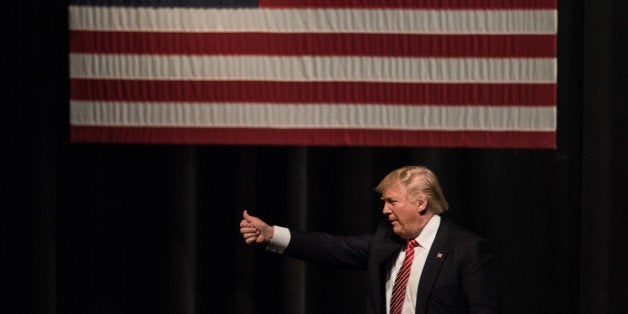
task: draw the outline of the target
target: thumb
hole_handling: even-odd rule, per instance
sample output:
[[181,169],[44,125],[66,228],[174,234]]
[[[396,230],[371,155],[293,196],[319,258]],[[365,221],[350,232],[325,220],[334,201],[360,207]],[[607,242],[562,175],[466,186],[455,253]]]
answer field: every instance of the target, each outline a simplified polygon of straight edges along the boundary
[[243,212],[243,216],[244,220],[245,220],[259,230],[263,229],[265,224],[266,223],[259,218],[255,216],[249,214],[247,210],[244,210]]

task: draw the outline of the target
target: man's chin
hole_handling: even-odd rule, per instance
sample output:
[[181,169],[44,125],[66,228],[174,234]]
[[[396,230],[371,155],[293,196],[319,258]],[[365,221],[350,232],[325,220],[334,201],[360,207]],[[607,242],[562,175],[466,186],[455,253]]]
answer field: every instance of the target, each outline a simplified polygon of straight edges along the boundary
[[401,231],[401,227],[398,221],[393,221],[390,223],[392,228],[395,233],[397,233]]

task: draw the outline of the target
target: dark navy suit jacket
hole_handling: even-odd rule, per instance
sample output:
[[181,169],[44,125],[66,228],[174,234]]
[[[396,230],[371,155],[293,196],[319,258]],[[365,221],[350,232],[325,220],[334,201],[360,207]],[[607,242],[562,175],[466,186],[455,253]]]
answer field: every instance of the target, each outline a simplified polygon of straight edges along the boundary
[[[416,314],[447,313],[498,313],[497,274],[491,246],[483,238],[464,229],[443,216],[422,272],[417,293]],[[291,231],[291,240],[283,254],[289,257],[341,268],[367,270],[369,280],[367,313],[385,314],[385,282],[387,274],[401,249],[405,246],[405,241],[393,233],[391,225],[387,220],[383,220],[378,226],[375,234],[340,236],[317,232]]]

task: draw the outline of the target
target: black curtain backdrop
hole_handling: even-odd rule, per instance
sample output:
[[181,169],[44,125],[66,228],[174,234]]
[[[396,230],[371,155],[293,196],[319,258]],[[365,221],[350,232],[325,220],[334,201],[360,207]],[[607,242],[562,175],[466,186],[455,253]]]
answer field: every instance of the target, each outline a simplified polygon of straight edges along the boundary
[[558,72],[558,148],[554,150],[435,148],[222,146],[129,145],[69,144],[67,1],[22,1],[5,7],[3,22],[3,127],[1,231],[2,272],[1,313],[363,313],[367,279],[364,272],[338,270],[292,260],[243,244],[238,226],[243,208],[269,222],[301,229],[345,234],[371,232],[380,216],[381,204],[373,188],[386,173],[405,164],[422,164],[432,168],[439,177],[451,207],[448,215],[460,224],[488,239],[494,246],[500,275],[499,290],[504,313],[626,313],[628,309],[628,223],[627,109],[628,3],[617,0],[559,1]]

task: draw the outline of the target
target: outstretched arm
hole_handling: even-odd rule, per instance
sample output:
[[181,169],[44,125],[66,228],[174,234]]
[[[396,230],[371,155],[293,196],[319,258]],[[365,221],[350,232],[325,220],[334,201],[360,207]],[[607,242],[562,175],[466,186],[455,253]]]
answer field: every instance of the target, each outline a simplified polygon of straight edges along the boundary
[[243,218],[240,223],[240,231],[246,243],[253,245],[269,244],[273,238],[274,232],[274,227],[267,224],[262,220],[255,216],[249,215],[247,210],[243,210]]

